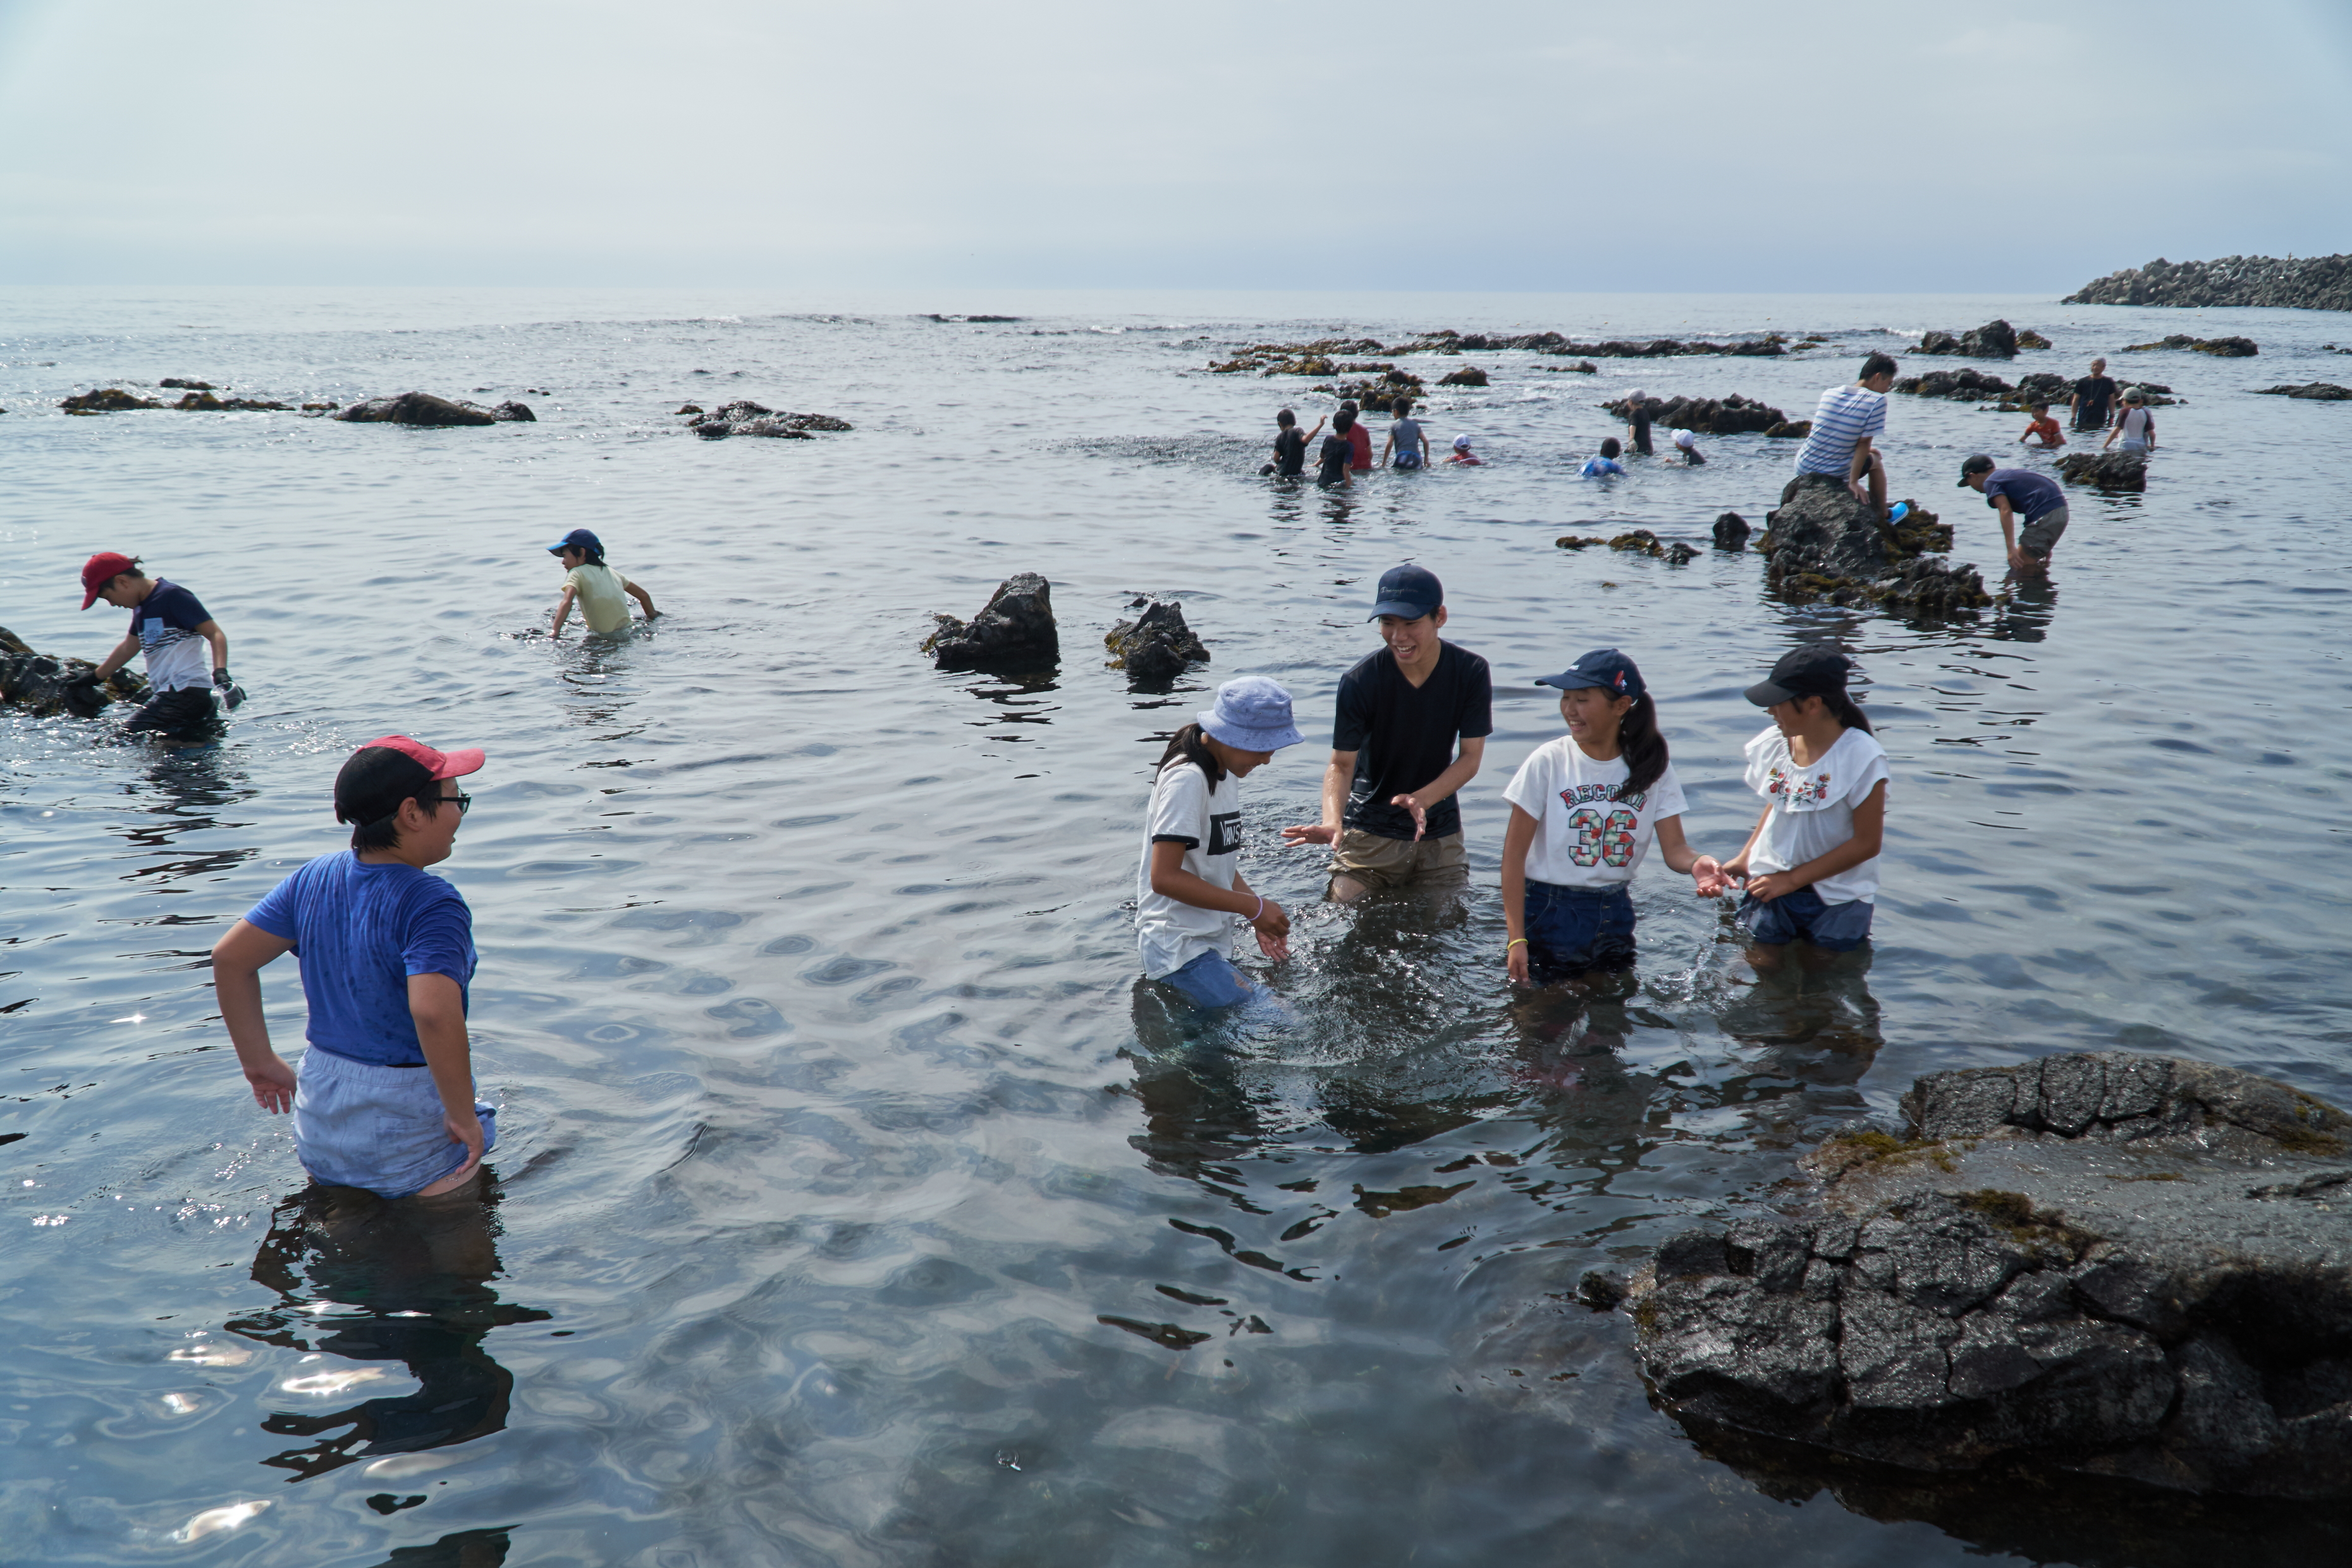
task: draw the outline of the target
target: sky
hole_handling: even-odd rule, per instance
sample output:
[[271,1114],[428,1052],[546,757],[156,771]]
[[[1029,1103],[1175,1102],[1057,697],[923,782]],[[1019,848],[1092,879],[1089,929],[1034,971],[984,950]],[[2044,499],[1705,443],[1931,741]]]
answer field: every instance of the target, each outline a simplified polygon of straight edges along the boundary
[[2132,0],[2126,5],[1697,0],[1190,5],[696,0],[692,5],[576,0],[411,0],[388,7],[247,0],[0,0],[0,283],[1922,292],[2057,292],[2149,258],[2352,251],[2352,0]]

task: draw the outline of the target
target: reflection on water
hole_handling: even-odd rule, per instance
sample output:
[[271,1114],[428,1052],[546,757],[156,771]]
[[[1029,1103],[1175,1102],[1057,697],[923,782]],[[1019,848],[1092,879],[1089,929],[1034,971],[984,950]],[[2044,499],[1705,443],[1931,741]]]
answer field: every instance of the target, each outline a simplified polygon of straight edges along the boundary
[[551,1319],[552,1313],[501,1301],[488,1282],[498,1275],[494,1176],[485,1197],[387,1202],[357,1189],[313,1184],[280,1205],[252,1264],[252,1279],[278,1296],[277,1307],[240,1315],[226,1323],[227,1331],[265,1344],[311,1352],[281,1389],[329,1399],[377,1380],[385,1363],[399,1362],[419,1386],[410,1394],[373,1396],[330,1411],[277,1411],[260,1424],[266,1432],[319,1440],[267,1457],[262,1463],[310,1480],[354,1463],[458,1445],[504,1429],[514,1377],[484,1351],[483,1341],[491,1329]]

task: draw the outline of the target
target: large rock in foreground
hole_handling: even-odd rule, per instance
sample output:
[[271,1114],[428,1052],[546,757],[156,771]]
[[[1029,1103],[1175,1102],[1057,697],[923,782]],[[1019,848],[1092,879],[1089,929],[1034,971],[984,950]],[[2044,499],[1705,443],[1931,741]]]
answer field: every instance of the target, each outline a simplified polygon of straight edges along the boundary
[[1823,600],[1841,605],[1877,605],[1904,614],[1939,616],[1973,610],[1991,603],[1975,567],[1953,564],[1939,552],[1951,549],[1952,530],[1916,506],[1896,528],[1883,528],[1846,485],[1832,476],[1801,473],[1784,488],[1781,506],[1766,514],[1766,531],[1754,546],[1767,556],[1767,586],[1785,598],[1799,602]]
[[1725,1428],[1917,1471],[1946,1474],[2003,1467],[2084,1473],[2177,1490],[2307,1499],[2352,1498],[2352,1118],[2287,1084],[2186,1059],[2109,1051],[1922,1077],[1904,1099],[1905,1136],[1874,1131],[1832,1140],[1805,1158],[1822,1187],[1801,1214],[1684,1232],[1662,1246],[1633,1299],[1643,1374],[1669,1413],[1700,1428]]
[[2021,344],[2016,331],[2005,319],[1997,319],[1980,327],[1959,334],[1932,330],[1926,332],[1916,352],[1923,354],[2007,359],[2015,357]]
[[13,703],[37,715],[69,714],[80,718],[93,718],[111,701],[142,700],[148,691],[145,680],[129,669],[117,670],[104,685],[96,681],[93,660],[39,654],[6,629],[0,626],[0,702]]
[[2173,264],[2160,258],[2140,268],[2126,269],[2095,280],[2065,300],[2063,303],[2182,307],[2261,307],[2352,310],[2352,255],[2283,260],[2265,257],[2231,257],[2219,260]]
[[947,614],[935,616],[940,627],[921,643],[920,650],[934,655],[937,668],[1020,668],[1055,662],[1058,658],[1058,631],[1053,615],[1048,580],[1034,573],[1020,573],[1004,580],[978,616],[969,624]]
[[2144,452],[2111,448],[2104,450],[2069,453],[2059,461],[2060,477],[2069,484],[2084,484],[2105,490],[2144,491],[2147,486],[2147,457]]

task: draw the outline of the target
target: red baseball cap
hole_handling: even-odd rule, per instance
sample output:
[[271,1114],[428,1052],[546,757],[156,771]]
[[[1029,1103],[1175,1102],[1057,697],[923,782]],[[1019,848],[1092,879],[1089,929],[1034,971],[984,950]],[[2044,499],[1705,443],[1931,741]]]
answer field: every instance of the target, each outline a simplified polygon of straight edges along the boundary
[[82,568],[81,580],[86,592],[81,608],[85,610],[97,600],[100,591],[117,576],[137,571],[137,563],[131,558],[117,552],[106,552],[93,554]]
[[473,773],[484,766],[486,755],[481,748],[467,748],[443,752],[404,735],[391,735],[373,741],[359,749],[383,748],[397,752],[426,768],[433,780],[444,780]]

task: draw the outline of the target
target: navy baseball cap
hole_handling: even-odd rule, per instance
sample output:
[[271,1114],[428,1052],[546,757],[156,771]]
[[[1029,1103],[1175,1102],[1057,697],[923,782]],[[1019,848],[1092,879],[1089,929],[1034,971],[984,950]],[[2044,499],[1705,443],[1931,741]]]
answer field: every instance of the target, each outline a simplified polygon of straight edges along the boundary
[[1367,619],[1389,616],[1409,620],[1429,616],[1443,605],[1443,590],[1437,576],[1422,567],[1407,564],[1390,569],[1379,581],[1377,600]]
[[1969,479],[1979,472],[1990,473],[1997,466],[1990,457],[1979,454],[1964,460],[1958,483],[1959,488],[1968,488]]
[[582,550],[593,555],[600,556],[603,552],[601,542],[596,534],[584,528],[574,528],[557,542],[547,547],[549,553],[558,553],[568,547]]
[[1794,648],[1774,664],[1768,679],[1745,689],[1746,699],[1759,707],[1769,707],[1803,696],[1827,696],[1844,692],[1853,662],[1833,646],[1816,644]]
[[1560,674],[1538,679],[1533,684],[1549,685],[1564,691],[1595,687],[1615,695],[1638,700],[1647,689],[1638,668],[1632,660],[1615,648],[1594,650],[1584,655]]

